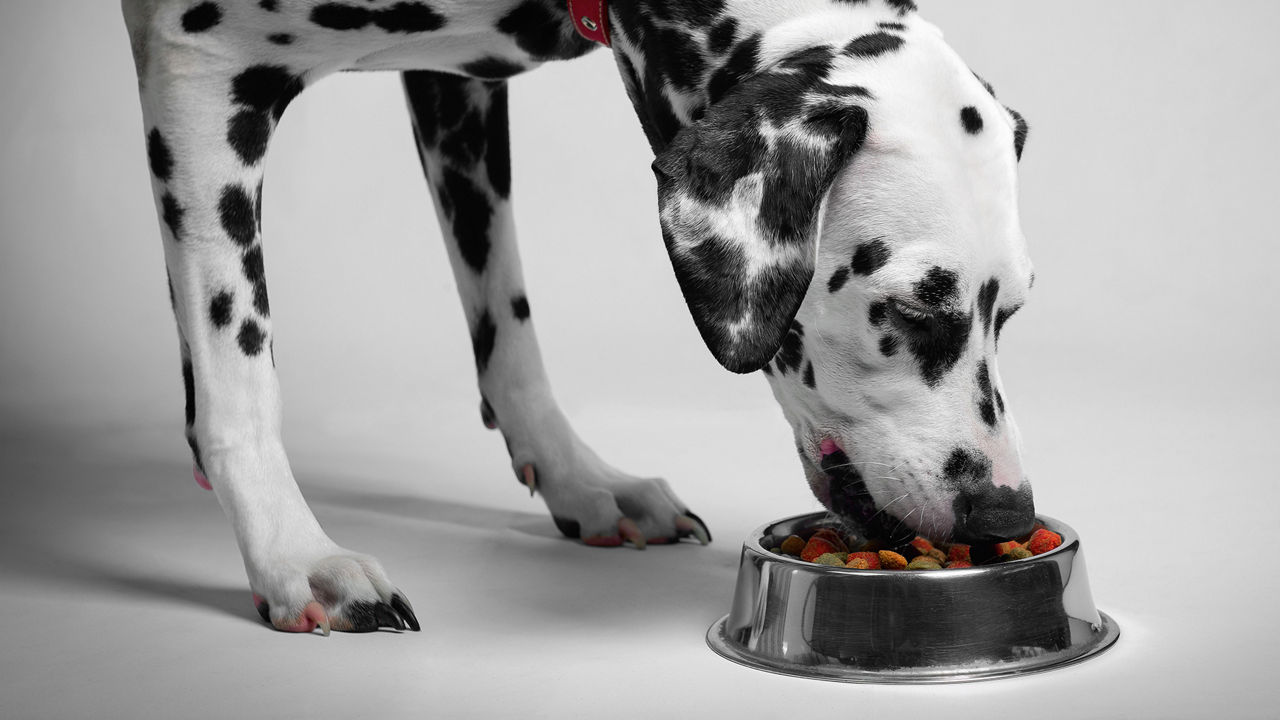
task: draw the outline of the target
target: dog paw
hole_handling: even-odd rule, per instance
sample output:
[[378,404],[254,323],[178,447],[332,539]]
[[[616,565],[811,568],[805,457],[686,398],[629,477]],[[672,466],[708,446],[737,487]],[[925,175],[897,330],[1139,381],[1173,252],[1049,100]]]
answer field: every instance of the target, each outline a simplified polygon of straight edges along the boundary
[[558,529],[566,536],[592,546],[613,547],[629,543],[640,550],[651,544],[669,544],[689,536],[706,546],[712,538],[704,522],[688,509],[662,478],[632,478],[605,466],[589,474],[573,473],[559,478],[538,471],[536,464],[528,463],[520,467],[518,478],[533,493],[541,491]]
[[335,548],[337,551],[317,558],[269,561],[264,569],[252,574],[253,602],[262,619],[280,631],[309,633],[318,628],[327,636],[331,631],[370,632],[383,628],[420,630],[420,625],[407,598],[391,584],[379,562],[373,557]]

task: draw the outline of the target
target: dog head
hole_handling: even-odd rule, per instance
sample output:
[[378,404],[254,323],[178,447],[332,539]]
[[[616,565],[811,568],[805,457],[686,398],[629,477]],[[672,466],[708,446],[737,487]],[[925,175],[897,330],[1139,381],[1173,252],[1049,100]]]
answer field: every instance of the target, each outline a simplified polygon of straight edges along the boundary
[[728,92],[697,121],[681,130],[655,161],[663,234],[677,277],[700,333],[717,360],[733,372],[764,371],[790,425],[811,489],[825,506],[852,524],[972,542],[1012,537],[1029,531],[1035,519],[1030,486],[1022,471],[1017,431],[996,369],[996,344],[1005,321],[1024,303],[1033,278],[1017,213],[1016,165],[1027,131],[1021,117],[999,104],[992,93],[934,33],[921,32],[909,53],[897,35],[885,33],[794,51]]

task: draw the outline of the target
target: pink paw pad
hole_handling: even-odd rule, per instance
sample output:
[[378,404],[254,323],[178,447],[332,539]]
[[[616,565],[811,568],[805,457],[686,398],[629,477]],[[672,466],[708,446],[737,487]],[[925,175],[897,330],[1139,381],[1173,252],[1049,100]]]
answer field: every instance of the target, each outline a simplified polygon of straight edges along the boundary
[[198,486],[206,490],[212,491],[212,486],[207,478],[197,466],[193,466],[193,473],[195,481]]

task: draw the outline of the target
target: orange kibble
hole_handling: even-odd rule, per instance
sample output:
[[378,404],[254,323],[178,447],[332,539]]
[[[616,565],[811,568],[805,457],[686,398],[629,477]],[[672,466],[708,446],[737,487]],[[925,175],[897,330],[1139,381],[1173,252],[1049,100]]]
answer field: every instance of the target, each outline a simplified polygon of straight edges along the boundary
[[1042,528],[1035,531],[1025,546],[1033,555],[1038,555],[1049,551],[1059,547],[1062,543],[1062,539],[1060,535],[1045,528]]
[[952,560],[945,565],[945,569],[956,569],[973,567],[972,563],[967,560]]
[[947,558],[949,562],[961,561],[970,562],[970,546],[966,544],[953,544],[948,549]]
[[865,558],[857,557],[851,557],[845,566],[846,568],[857,569],[871,569],[869,563]]
[[897,570],[901,570],[907,568],[908,562],[904,556],[896,552],[889,550],[882,550],[878,552],[878,558],[882,569]]
[[933,544],[927,539],[921,536],[917,536],[909,543],[922,555],[929,555],[934,548]]
[[807,542],[801,552],[800,558],[808,562],[813,562],[820,556],[824,554],[837,552],[835,546],[828,541],[820,537],[814,536]]
[[1021,546],[1017,541],[1006,541],[995,545],[995,555],[1000,556],[1010,553],[1016,548]]
[[859,559],[867,563],[867,569],[881,569],[881,564],[877,552],[857,552],[849,554],[849,560]]

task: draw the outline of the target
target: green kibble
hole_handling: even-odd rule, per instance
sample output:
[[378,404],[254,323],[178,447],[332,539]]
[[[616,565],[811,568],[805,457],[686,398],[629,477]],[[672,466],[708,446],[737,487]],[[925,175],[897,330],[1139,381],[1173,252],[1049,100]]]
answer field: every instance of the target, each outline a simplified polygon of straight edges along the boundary
[[1009,552],[1000,557],[1002,561],[1007,561],[1024,559],[1032,557],[1033,553],[1025,547],[1020,546],[1014,548]]
[[847,553],[825,553],[815,558],[814,563],[837,567],[843,567],[845,564],[845,560],[841,559],[841,555],[845,555],[847,558]]
[[775,547],[768,550],[772,553],[780,555],[783,554],[781,548],[779,547]]

